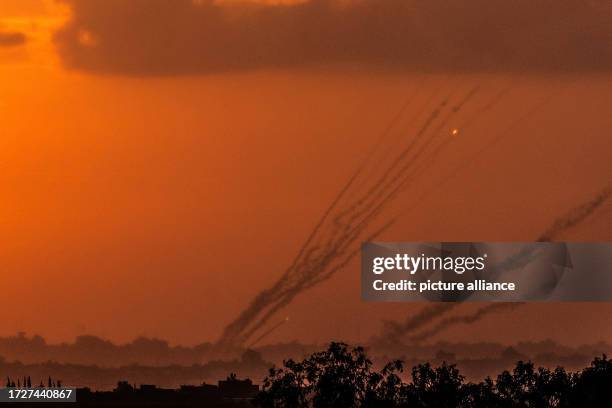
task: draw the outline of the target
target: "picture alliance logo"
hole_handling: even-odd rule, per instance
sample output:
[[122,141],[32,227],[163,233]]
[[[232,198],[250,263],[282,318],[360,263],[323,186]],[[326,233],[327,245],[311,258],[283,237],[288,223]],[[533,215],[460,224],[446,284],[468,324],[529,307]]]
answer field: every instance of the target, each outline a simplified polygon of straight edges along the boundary
[[424,254],[417,256],[412,256],[408,254],[396,254],[395,256],[385,257],[377,257],[373,258],[372,272],[377,275],[381,275],[385,272],[394,271],[405,271],[413,275],[420,271],[451,271],[460,275],[467,271],[481,271],[485,269],[486,265],[487,253],[477,257],[467,256],[459,256],[455,257],[449,256],[428,256]]

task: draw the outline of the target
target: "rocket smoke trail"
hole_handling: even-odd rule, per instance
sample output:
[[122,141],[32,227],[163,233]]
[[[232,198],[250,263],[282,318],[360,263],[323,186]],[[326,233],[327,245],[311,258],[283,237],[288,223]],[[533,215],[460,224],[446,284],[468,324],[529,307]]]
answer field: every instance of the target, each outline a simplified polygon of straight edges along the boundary
[[275,331],[280,327],[286,323],[289,319],[287,316],[286,318],[280,321],[276,324],[272,326],[258,337],[252,342],[249,344],[248,348],[252,349],[255,346],[259,343],[265,338]]
[[[470,100],[476,92],[474,88],[454,105],[450,105],[450,96],[444,100],[432,111],[408,146],[402,150],[385,170],[382,175],[372,182],[366,192],[353,202],[346,202],[346,193],[353,188],[356,180],[362,177],[362,166],[358,169],[341,190],[315,227],[286,272],[270,287],[259,293],[235,320],[226,327],[217,345],[225,348],[242,345],[266,323],[273,314],[291,302],[296,295],[327,279],[351,261],[359,251],[357,243],[385,206],[393,199],[399,184],[404,181],[407,173],[426,153],[431,140],[424,137],[432,132],[436,132]],[[391,221],[368,237],[368,240],[374,239],[390,225]]]
[[[246,339],[250,338],[255,332],[265,324],[267,320],[283,307],[290,303],[297,294],[314,286],[330,278],[335,273],[345,267],[359,252],[360,247],[356,246],[353,250],[341,257],[344,253],[331,254],[330,258],[340,259],[340,261],[330,266],[311,278],[308,282],[296,284],[291,290],[283,294],[283,298],[270,307],[257,322],[253,323],[251,328],[244,332],[243,337]],[[366,238],[366,241],[372,241],[391,225],[392,220],[381,227]]]
[[[366,175],[367,165],[378,147],[370,154],[340,191],[314,228],[288,269],[272,286],[260,292],[234,321],[227,326],[217,344],[221,348],[229,348],[242,345],[262,328],[274,314],[287,305],[300,293],[326,280],[349,263],[359,251],[356,243],[363,239],[363,235],[384,209],[401,191],[404,187],[415,179],[415,175],[425,171],[435,163],[434,158],[452,142],[447,132],[440,137],[439,133],[471,100],[478,93],[478,87],[474,87],[452,104],[452,92],[435,106],[409,141],[392,160],[383,163],[382,173],[372,179]],[[425,326],[433,319],[446,313],[454,307],[447,305],[431,309],[417,322],[410,326],[408,333]],[[541,104],[514,123],[507,131],[497,136],[493,143],[497,142],[519,122],[531,116],[552,98],[548,96]],[[491,109],[507,94],[509,88],[495,95],[494,99],[478,110],[478,114]],[[393,216],[390,221],[366,239],[373,240],[393,222]],[[405,105],[388,129],[392,128],[405,109]],[[389,130],[385,130],[377,144],[381,144]],[[354,199],[349,197],[359,190],[363,191]],[[396,328],[395,335],[401,335],[402,330]],[[466,126],[473,121],[471,117],[465,122]]]
[[[479,157],[483,155],[485,151],[492,148],[507,137],[516,129],[518,125],[531,119],[567,88],[569,84],[556,89],[549,93],[540,101],[515,120],[507,127],[501,131],[496,133],[494,137],[477,150],[466,160],[464,160],[459,164],[444,178],[420,195],[408,209],[414,208],[418,202],[424,199],[430,194],[435,191],[439,191],[442,187],[471,165]],[[482,114],[488,111],[500,102],[503,97],[508,94],[512,87],[511,85],[501,91],[488,103],[484,107],[480,108],[479,113]],[[464,124],[471,125],[475,116],[471,116]],[[440,152],[434,152],[433,155],[436,155]]]
[[493,303],[478,309],[477,311],[471,314],[458,316],[449,316],[439,321],[431,328],[423,331],[415,335],[407,337],[411,343],[419,343],[426,340],[442,331],[459,324],[473,324],[489,314],[514,309],[521,305],[520,303],[505,302],[501,303]]
[[[407,335],[432,324],[437,320],[433,327],[406,338],[413,343],[417,343],[427,339],[455,325],[462,324],[472,324],[489,314],[514,309],[524,304],[520,302],[511,302],[509,303],[495,303],[482,307],[471,315],[463,316],[453,316],[438,320],[443,315],[450,311],[461,303],[449,303],[435,304],[424,307],[420,312],[401,323],[387,321],[383,323],[382,338],[390,340],[400,340]],[[551,225],[544,233],[540,235],[537,241],[544,242],[552,241],[565,231],[579,224],[592,214],[612,196],[612,188],[608,187],[598,193],[587,202],[570,210]],[[533,249],[527,249],[510,257],[498,267],[507,271],[522,268],[537,254],[533,254]]]
[[[389,166],[385,170],[378,180],[370,183],[370,188],[358,199],[351,205],[337,214],[334,221],[339,225],[347,214],[352,214],[348,221],[352,221],[375,207],[377,202],[385,202],[389,200],[383,194],[392,191],[400,178],[421,158],[436,132],[446,125],[452,116],[459,112],[464,105],[473,97],[478,88],[474,88],[457,104],[448,112],[444,118],[441,118],[443,113],[448,110],[450,95],[443,99],[430,113],[425,119],[415,136],[405,148],[401,150]],[[431,130],[432,126],[437,123],[440,125],[433,131]],[[432,134],[430,138],[426,138],[427,134]],[[424,143],[419,143],[424,139]]]
[[[358,218],[363,217],[362,223],[366,224],[379,215],[385,205],[392,201],[400,191],[402,187],[413,178],[413,173],[409,172],[420,162],[422,156],[426,154],[428,148],[435,136],[462,107],[477,93],[477,87],[471,90],[457,105],[453,106],[447,115],[438,121],[438,125],[433,134],[417,147],[416,143],[422,136],[426,134],[432,124],[436,123],[436,119],[440,117],[443,110],[448,104],[447,99],[443,100],[440,104],[429,116],[409,146],[400,153],[394,162],[366,194],[346,211],[340,213],[335,220],[336,224],[341,224],[344,216],[351,212],[345,224],[352,225]],[[426,163],[431,165],[431,160],[427,158]],[[403,162],[405,163],[398,169],[394,169]]]
[[[398,125],[401,118],[408,112],[406,109],[416,101],[417,89],[407,101],[397,114],[393,117],[390,123],[385,129],[372,148],[359,168],[369,174],[364,174],[360,183],[355,190],[355,194],[366,186],[373,176],[377,169],[385,166],[386,158],[392,156],[394,152],[393,148],[402,142],[395,135],[392,140],[388,140],[391,133]],[[426,114],[427,107],[431,105],[435,99],[437,95],[442,89],[442,85],[438,86],[430,93],[426,97],[425,101],[416,105],[407,121],[404,125],[409,128],[413,126],[421,116]],[[377,162],[368,167],[369,162],[375,159],[379,155]],[[378,151],[382,147],[386,148],[378,155]],[[403,137],[403,133],[398,136]]]
[[560,234],[566,230],[580,223],[590,215],[599,207],[611,197],[612,193],[612,187],[609,187],[599,193],[588,202],[580,206],[573,209],[563,217],[559,219],[541,235],[537,240],[544,242],[553,240]]
[[396,341],[401,340],[402,337],[411,332],[419,330],[420,328],[429,324],[432,320],[456,307],[460,303],[436,303],[422,308],[418,313],[406,319],[402,324],[394,321],[383,321],[383,335],[381,339],[374,340],[374,342],[383,341]]
[[[324,281],[347,265],[359,251],[356,244],[389,202],[393,200],[405,185],[414,180],[415,172],[424,171],[433,164],[433,158],[451,142],[447,134],[441,138],[436,136],[479,90],[475,86],[453,105],[451,93],[434,107],[405,147],[384,167],[381,175],[369,181],[366,175],[367,165],[376,149],[366,159],[340,191],[315,227],[290,266],[275,284],[259,293],[239,316],[227,326],[217,344],[221,348],[240,346],[257,333],[275,313],[290,303],[300,293]],[[444,306],[430,309],[408,332],[413,332],[416,328],[426,327],[429,322],[446,313],[454,306]],[[529,118],[550,100],[550,96],[496,137],[493,143],[498,141],[522,120]],[[501,92],[481,110],[488,110],[498,102],[506,92]],[[575,225],[581,217],[585,218],[584,209],[571,217],[576,220],[559,225]],[[393,222],[393,217],[390,222],[369,236],[366,240],[373,240]],[[356,188],[360,190],[363,185],[365,192],[354,199],[347,199]],[[490,312],[485,311],[476,315],[476,320]],[[389,131],[384,131],[379,144]],[[456,318],[457,324],[465,320]],[[396,335],[401,335],[401,330],[396,330]]]
[[[384,322],[382,336],[392,339],[413,332],[430,323],[451,310],[458,304],[452,303],[438,307],[431,305],[424,308],[415,317],[415,321],[409,318],[403,323],[391,322]],[[558,221],[539,237],[538,241],[552,240],[555,235],[583,220],[609,197],[612,189],[608,188],[598,195],[588,203],[571,211]],[[493,140],[471,157],[476,158],[503,139],[507,135],[520,123],[531,118],[564,89],[563,88],[552,92],[539,103],[510,125],[510,127],[499,133]],[[487,103],[465,121],[462,128],[471,125],[476,117],[492,109],[512,88],[511,84],[498,93],[492,100]],[[430,193],[437,190],[452,179],[464,168],[473,161],[469,159],[459,166],[432,189],[425,193],[413,203],[413,207]],[[511,269],[520,267],[530,260],[533,254],[525,251],[514,256],[501,266],[506,269]],[[429,156],[431,162],[451,140],[448,136]],[[420,168],[417,176],[423,172],[426,168]]]

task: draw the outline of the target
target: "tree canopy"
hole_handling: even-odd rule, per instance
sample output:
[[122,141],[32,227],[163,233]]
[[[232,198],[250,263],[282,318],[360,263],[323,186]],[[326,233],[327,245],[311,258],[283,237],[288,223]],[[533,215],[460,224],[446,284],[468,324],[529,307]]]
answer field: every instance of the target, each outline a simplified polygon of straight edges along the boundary
[[[537,368],[530,362],[518,361],[512,371],[504,371],[495,379],[487,378],[478,383],[466,382],[455,365],[444,363],[436,368],[427,363],[414,366],[408,375],[404,375],[404,366],[401,360],[390,361],[380,370],[375,370],[362,347],[351,347],[344,343],[332,342],[326,350],[315,353],[301,361],[286,360],[280,368],[271,368],[255,401],[256,406],[265,407],[383,407],[450,408],[527,408],[612,407],[612,361],[605,356],[594,359],[590,366],[577,373],[569,373],[559,366],[555,369]],[[404,382],[403,377],[410,377],[410,382]]]

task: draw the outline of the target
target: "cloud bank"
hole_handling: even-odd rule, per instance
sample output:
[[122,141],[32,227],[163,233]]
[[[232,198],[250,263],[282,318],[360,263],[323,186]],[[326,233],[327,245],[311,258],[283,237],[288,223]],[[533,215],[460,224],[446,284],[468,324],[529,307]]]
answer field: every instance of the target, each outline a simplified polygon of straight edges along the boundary
[[26,43],[27,39],[24,33],[18,32],[4,32],[0,31],[0,47],[12,47],[22,45]]
[[195,74],[266,68],[306,67],[344,63],[404,70],[488,72],[507,71],[611,71],[612,65],[612,12],[581,0],[311,0],[294,4],[222,3],[210,0],[61,0],[72,9],[72,17],[55,35],[55,43],[66,67],[93,72],[142,76]]

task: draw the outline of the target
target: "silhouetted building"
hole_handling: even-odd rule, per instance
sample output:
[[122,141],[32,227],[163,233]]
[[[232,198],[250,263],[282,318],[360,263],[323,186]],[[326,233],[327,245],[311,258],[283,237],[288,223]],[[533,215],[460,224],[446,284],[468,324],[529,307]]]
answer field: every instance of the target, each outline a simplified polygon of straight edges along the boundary
[[224,398],[237,399],[250,399],[256,396],[259,391],[259,387],[257,385],[253,385],[250,379],[241,380],[237,379],[235,375],[231,374],[226,380],[220,380],[218,383],[218,388],[221,394]]
[[225,380],[218,381],[218,385],[204,383],[200,385],[184,385],[177,389],[169,389],[161,388],[151,384],[143,384],[137,387],[130,384],[126,381],[119,381],[114,391],[99,391],[93,392],[87,388],[81,388],[77,390],[77,400],[81,406],[98,407],[114,407],[119,405],[123,406],[138,407],[193,407],[197,406],[216,407],[243,407],[251,406],[251,401],[259,391],[259,387],[253,384],[250,379],[240,380],[233,374]]

